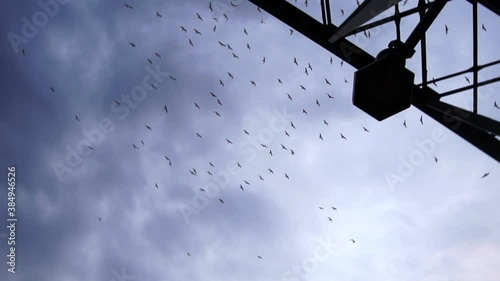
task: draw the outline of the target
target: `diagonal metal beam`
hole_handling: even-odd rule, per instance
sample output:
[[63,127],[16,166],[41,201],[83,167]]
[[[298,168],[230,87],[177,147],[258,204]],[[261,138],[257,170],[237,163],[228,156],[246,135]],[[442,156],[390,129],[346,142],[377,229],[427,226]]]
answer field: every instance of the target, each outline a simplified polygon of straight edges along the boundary
[[[460,109],[439,101],[439,94],[427,87],[420,88],[414,85],[412,104],[416,107],[478,148],[496,160],[500,162],[500,141],[495,138],[493,132],[497,133],[500,123],[482,116],[476,115],[472,114]],[[316,20],[284,0],[248,0],[263,9],[281,21],[298,31],[311,40],[354,67],[360,69],[375,61],[375,58],[361,49],[357,46],[345,39],[340,39],[332,44],[327,41],[338,28],[335,25],[325,26]],[[459,113],[463,115],[460,119]]]
[[331,43],[333,43],[340,39],[345,37],[349,33],[363,24],[374,18],[388,9],[403,0],[366,0],[340,25],[337,31],[328,41]]

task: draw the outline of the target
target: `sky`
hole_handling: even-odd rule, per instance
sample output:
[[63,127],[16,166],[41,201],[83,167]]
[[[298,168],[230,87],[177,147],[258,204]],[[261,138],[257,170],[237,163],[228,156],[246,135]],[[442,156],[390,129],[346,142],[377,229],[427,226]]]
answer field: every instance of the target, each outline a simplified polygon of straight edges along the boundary
[[[209,9],[209,1],[98,1],[44,0],[37,1],[9,1],[3,4],[0,20],[2,34],[0,58],[2,69],[0,116],[0,163],[4,170],[1,215],[7,226],[7,167],[16,166],[16,273],[8,272],[8,228],[0,230],[1,280],[75,281],[170,280],[345,280],[494,281],[500,276],[499,163],[412,106],[380,123],[352,104],[352,82],[355,69],[297,32],[291,34],[288,26],[246,0],[212,2],[213,13]],[[429,77],[438,77],[472,67],[472,9],[468,1],[450,1],[427,32]],[[480,6],[479,49],[479,64],[497,60],[500,29],[497,16]],[[374,56],[396,37],[393,23],[371,30],[370,39],[360,34],[347,39]],[[493,105],[500,88],[498,83],[479,89],[479,113],[498,121],[500,113]],[[331,1],[333,23],[339,25],[356,7],[356,1]],[[440,93],[468,84],[463,76],[429,86]],[[471,110],[471,91],[444,98],[443,101]],[[319,1],[292,3],[321,22]],[[421,83],[420,46],[406,66],[415,73],[415,83]],[[402,36],[405,40],[418,21],[418,15],[402,20]],[[480,71],[480,81],[498,76],[498,66]],[[402,10],[416,6],[417,1],[409,0]],[[392,9],[378,17],[391,16]]]

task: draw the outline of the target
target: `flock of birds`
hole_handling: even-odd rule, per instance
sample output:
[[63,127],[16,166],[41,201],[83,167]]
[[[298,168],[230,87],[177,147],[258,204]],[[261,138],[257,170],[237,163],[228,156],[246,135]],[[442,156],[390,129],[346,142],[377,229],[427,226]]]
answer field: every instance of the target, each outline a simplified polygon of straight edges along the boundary
[[[233,59],[239,59],[238,55],[228,42],[217,41],[219,46],[230,51]],[[205,31],[201,31],[197,28],[187,28],[181,25],[179,32],[190,34],[189,29],[193,31],[193,36],[202,36]],[[229,21],[228,14],[222,14],[222,18],[213,17],[212,20],[216,23],[209,30],[216,32],[220,20]],[[210,91],[209,94],[216,102],[218,107],[223,108],[222,98]],[[309,76],[313,71],[313,66],[309,63],[303,63],[305,76]],[[284,130],[283,134],[287,137],[291,137],[289,131],[297,129],[292,121],[290,121],[289,130]],[[295,155],[295,151],[281,143],[279,150],[286,151],[292,155]],[[244,192],[246,187],[251,185],[250,180],[244,180],[238,187]],[[299,59],[293,57],[289,62],[291,66],[300,67]],[[208,23],[197,11],[193,19],[204,23]],[[213,176],[213,172],[209,169],[216,168],[212,162],[208,161],[208,170],[206,171],[209,176]],[[273,156],[273,150],[265,144],[260,143],[262,147],[269,151],[269,155]],[[222,117],[221,110],[214,110],[213,113],[217,119]],[[201,110],[200,102],[193,101],[193,105],[196,110]],[[187,38],[189,46],[196,47],[193,38]],[[235,75],[231,72],[227,72],[227,79],[231,80],[235,79]],[[195,167],[188,171],[193,176],[197,176],[198,172]],[[164,157],[170,167],[172,167],[172,161],[166,154]],[[242,129],[242,134],[249,136],[251,134],[248,129]],[[132,11],[135,7],[125,2],[124,6]],[[331,94],[327,93],[325,99],[330,100],[336,99]],[[323,83],[332,87],[332,83],[325,77]],[[341,140],[347,140],[347,137],[341,132],[338,133]],[[226,86],[222,77],[219,81],[220,88]],[[250,85],[257,87],[257,81],[253,80],[249,80]],[[363,126],[360,126],[364,133],[370,133],[370,130]],[[246,27],[242,27],[242,33],[248,36],[248,31]],[[229,138],[224,139],[228,145],[235,144]],[[140,146],[133,143],[131,147],[135,150],[139,150]],[[323,136],[319,131],[318,136],[319,141],[325,141]],[[320,107],[322,103],[317,99],[315,99],[315,106]],[[159,53],[155,52],[153,56],[159,59],[163,58]],[[155,11],[156,17],[163,18],[163,16],[159,11]],[[286,98],[292,102],[294,97],[287,93]],[[333,222],[332,215],[325,216],[329,222]],[[150,131],[154,130],[151,126],[146,124],[145,129]],[[271,168],[267,168],[267,172],[272,175],[275,171]],[[372,37],[368,30],[363,33],[368,38]],[[290,180],[289,174],[282,172],[285,179]],[[260,174],[255,177],[264,182],[264,177]],[[178,81],[176,77],[170,75],[169,78],[174,82]],[[162,110],[169,114],[167,105],[165,104]],[[307,91],[305,86],[299,84],[301,91]],[[150,58],[146,58],[147,62],[152,65],[154,61]],[[276,78],[276,83],[283,84],[283,82],[280,78]],[[329,126],[328,120],[323,119],[323,125]],[[215,12],[210,2],[208,9],[212,12]],[[133,42],[129,42],[130,47],[135,48],[136,44]],[[247,41],[246,48],[251,51],[251,45]],[[196,137],[200,138],[204,137],[199,133],[195,131]],[[289,36],[294,35],[294,30],[289,29]],[[266,57],[262,56],[262,64],[266,64]],[[222,205],[226,202],[221,198],[217,198]],[[333,59],[331,56],[328,63],[333,66]],[[424,126],[423,116],[421,116],[419,122]],[[445,33],[448,34],[449,28],[445,24]],[[308,114],[307,110],[303,107],[302,114]],[[405,119],[402,125],[407,128],[407,122]],[[121,104],[119,100],[114,101],[119,107]],[[231,6],[235,7],[239,6],[230,1]],[[77,122],[81,122],[77,114],[75,118]],[[158,189],[160,188],[158,184],[154,182],[154,186]],[[486,27],[482,23],[482,29],[486,32]],[[344,77],[344,83],[349,84],[348,80]],[[49,89],[54,93],[55,91],[54,86]],[[482,176],[483,179],[488,176],[489,172]],[[438,163],[438,158],[434,156],[435,163]],[[262,13],[261,8],[257,8],[258,13]],[[151,87],[156,90],[156,86],[151,83]],[[498,105],[494,101],[494,107],[498,109]],[[242,168],[241,164],[237,162],[237,167]],[[331,208],[334,211],[338,210],[335,206]],[[343,67],[343,61],[340,61],[340,67]],[[469,78],[465,76],[466,81],[470,83]],[[145,146],[144,140],[141,140],[142,146]],[[341,14],[344,15],[344,10],[340,9]],[[206,191],[202,188],[200,188],[201,193]],[[187,252],[187,256],[191,256],[191,252]],[[305,0],[306,8],[309,1]],[[319,207],[320,210],[324,211],[324,207]],[[351,239],[352,244],[357,241]],[[258,255],[257,258],[262,259],[262,256]],[[89,146],[90,151],[95,149]],[[264,24],[262,17],[260,23]],[[103,221],[99,216],[98,220]],[[404,1],[403,5],[408,2]],[[22,54],[25,55],[24,49]],[[361,4],[356,0],[357,4]]]

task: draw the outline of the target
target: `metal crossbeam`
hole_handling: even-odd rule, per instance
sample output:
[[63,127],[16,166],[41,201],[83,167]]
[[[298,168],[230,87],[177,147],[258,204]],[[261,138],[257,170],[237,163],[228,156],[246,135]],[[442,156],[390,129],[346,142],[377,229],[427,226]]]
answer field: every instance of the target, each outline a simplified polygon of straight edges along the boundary
[[[439,102],[440,94],[425,86],[421,88],[414,85],[412,105],[413,105],[478,148],[496,160],[500,162],[500,141],[494,137],[499,134],[500,122],[472,113],[440,101]],[[324,25],[308,15],[285,0],[248,0],[313,41],[355,68],[360,69],[374,62],[375,58],[354,44],[344,38],[342,38],[333,43],[327,41],[338,31],[338,27],[334,25]],[[500,3],[494,1],[480,0],[479,2],[487,7],[486,3],[497,10],[491,9],[498,14],[500,10]],[[413,45],[415,39],[422,38],[422,36],[415,36],[409,45]]]

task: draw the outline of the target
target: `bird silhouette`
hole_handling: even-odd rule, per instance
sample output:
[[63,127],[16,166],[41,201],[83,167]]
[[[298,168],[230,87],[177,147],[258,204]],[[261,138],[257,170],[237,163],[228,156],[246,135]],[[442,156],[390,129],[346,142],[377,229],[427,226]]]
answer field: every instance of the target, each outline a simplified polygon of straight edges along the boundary
[[51,90],[54,94],[55,90],[53,87],[50,87]]
[[223,15],[226,20],[227,22],[228,20],[228,16],[224,13]]
[[487,31],[487,29],[485,27],[484,22],[482,25],[482,29],[485,31]]
[[357,242],[353,239],[349,239],[353,242],[351,243],[353,243]]
[[263,180],[262,176],[259,175],[260,180],[264,181],[264,178]]
[[420,121],[423,126],[423,116],[421,114]]
[[319,137],[323,142],[323,138],[321,132],[319,135]]
[[330,57],[330,62],[331,66],[333,63],[333,59],[334,58]]
[[189,44],[194,47],[194,45],[191,39],[189,39]]
[[363,129],[364,131],[369,133],[369,130],[367,128],[363,127]]
[[141,140],[141,144],[144,146],[145,145],[143,141],[144,140]]
[[434,160],[436,164],[438,162],[438,158],[434,156]]
[[154,84],[150,84],[150,85],[154,90],[158,90],[157,89],[156,85],[155,87]]
[[342,135],[344,134],[340,134],[341,138],[347,140],[345,136]]
[[256,86],[256,83],[254,81],[250,81],[252,85]]
[[293,33],[293,29],[289,29],[290,33],[291,36]]
[[251,50],[249,43],[246,43],[246,47],[250,50]]
[[468,84],[470,84],[470,81],[467,76],[464,76],[464,77]]
[[134,43],[130,42],[129,43],[132,47],[136,47],[136,45]]
[[159,58],[161,58],[161,55],[159,53],[155,52],[155,56]]
[[307,110],[306,112],[304,108],[302,112],[305,114],[307,114]]
[[248,131],[244,130],[243,130],[245,134],[249,135]]
[[220,41],[217,42],[221,45],[220,46],[224,47],[227,47],[225,44]]
[[287,150],[287,149],[282,143],[281,145],[282,149]]
[[341,67],[343,67],[344,60],[343,62],[343,59],[340,63]]
[[278,77],[277,81],[278,79],[278,83],[283,84],[282,82]]
[[187,33],[187,31],[185,27],[181,26],[180,25],[181,30]]
[[272,157],[273,155],[272,150],[270,150],[269,153]]
[[245,28],[244,27],[244,32],[247,36],[248,34]]
[[284,174],[287,179],[289,179],[289,177],[286,173]]
[[197,34],[201,35],[203,34],[196,29],[193,29],[196,35]]
[[291,128],[292,126],[295,130],[296,128],[293,123],[292,121],[291,123]]
[[311,65],[310,64],[309,62],[308,65],[309,70],[313,71],[311,70],[313,70]]
[[218,26],[214,25],[213,30],[213,32],[215,32],[217,27]]
[[191,255],[188,251],[187,254],[188,256],[192,256]]
[[256,256],[260,259],[262,259],[262,257],[260,256]]
[[200,109],[200,106],[195,102],[194,104],[196,108]]
[[308,71],[306,66],[305,69],[305,73],[308,77]]
[[330,218],[332,217],[328,217],[329,221],[332,222],[334,221]]
[[150,64],[152,65],[153,63],[149,58],[147,59]]
[[240,183],[240,188],[243,192],[244,190],[244,189],[242,185]]
[[263,146],[261,147],[268,148],[267,145],[261,144],[259,145]]
[[335,98],[329,94],[327,94],[328,98],[333,99]]
[[202,138],[202,136],[198,133],[195,134],[200,138]]
[[407,128],[406,121],[405,119],[403,123],[403,124],[405,128]]
[[233,50],[230,45],[231,44],[227,44],[227,47],[229,50]]
[[215,166],[211,163],[213,162],[209,162],[209,164],[212,168],[213,167]]
[[156,12],[156,16],[162,18],[162,16],[157,10]]
[[331,85],[331,84],[327,79],[326,77],[325,80],[326,84]]
[[287,94],[288,98],[289,99],[291,100],[289,101],[293,101],[291,96],[289,95],[291,94]]
[[239,162],[237,162],[237,166],[240,168],[242,168],[242,167]]
[[266,61],[266,60],[265,56],[264,56],[262,61],[263,63],[264,65]]
[[343,16],[345,12],[344,11],[343,9],[340,9],[342,16]]
[[80,120],[78,116],[76,114],[75,118],[77,122],[80,122]]
[[139,149],[134,143],[133,146],[134,149]]
[[229,72],[227,72],[229,77],[233,79],[234,79],[233,75]]
[[495,100],[494,103],[494,107],[498,109],[500,109],[497,103],[496,102]]
[[234,53],[232,53],[233,57],[239,59],[239,57]]
[[166,104],[164,107],[165,112],[168,113],[168,110]]
[[294,61],[293,61],[298,67],[298,63],[296,58],[294,56]]
[[344,77],[344,82],[347,83],[349,83],[347,79],[345,78]]
[[257,7],[257,10],[260,14],[261,12],[260,7]]
[[93,152],[94,148],[90,146],[89,146],[87,146],[89,150],[92,150]]
[[319,101],[316,99],[316,104],[319,108],[320,104]]
[[447,25],[445,25],[445,34],[447,35],[449,30]]
[[151,130],[152,132],[152,128],[150,126],[146,125],[145,124],[146,129]]
[[328,126],[330,124],[325,120],[324,119],[324,124]]
[[223,81],[219,79],[219,84],[223,86],[224,86],[224,85]]
[[198,20],[199,18],[202,22],[203,20],[199,13],[196,13]]
[[290,137],[290,136],[287,131],[284,131],[286,136]]
[[232,142],[226,138],[227,143],[232,144],[234,143]]
[[300,85],[301,89],[306,90],[306,88],[302,85]]
[[209,8],[211,12],[213,12],[212,3],[210,2],[209,4]]
[[336,211],[337,209],[335,207],[331,207],[332,209],[332,210]]
[[130,5],[125,3],[124,6],[129,9],[133,9],[133,6]]
[[207,174],[211,176],[213,176],[213,174],[209,171],[207,171]]
[[272,169],[268,169],[269,172],[273,174],[274,174],[273,170]]
[[159,188],[157,184],[158,183],[155,183],[155,187],[158,189]]
[[291,155],[294,155],[295,154],[293,150],[289,150],[291,151]]
[[483,178],[487,177],[490,173],[488,172],[486,173],[481,177]]
[[248,181],[244,180],[244,183],[248,185],[250,185],[250,183]]

